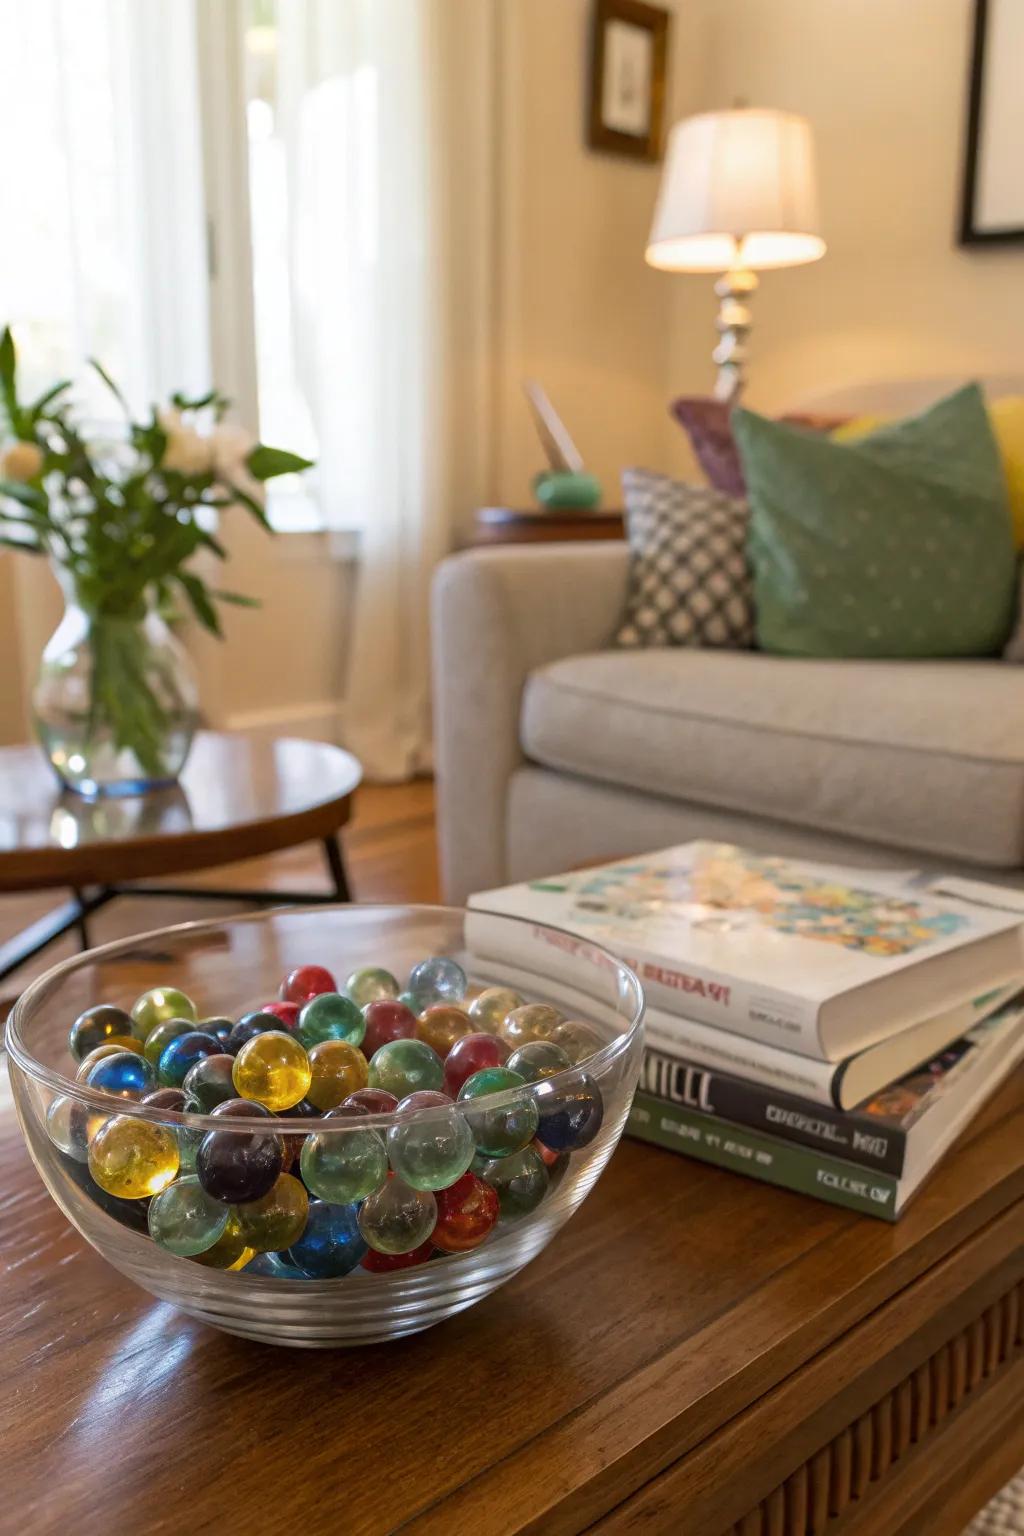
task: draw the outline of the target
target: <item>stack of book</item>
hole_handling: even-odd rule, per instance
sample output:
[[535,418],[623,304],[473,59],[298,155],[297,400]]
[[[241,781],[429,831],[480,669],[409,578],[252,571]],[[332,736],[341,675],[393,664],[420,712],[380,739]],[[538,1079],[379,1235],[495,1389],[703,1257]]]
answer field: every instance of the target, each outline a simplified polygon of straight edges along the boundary
[[[634,968],[648,998],[645,1065],[627,1128],[631,1135],[729,1169],[893,1221],[954,1141],[1024,1055],[1024,902],[1019,892],[969,881],[825,866],[758,855],[729,845],[693,843],[627,861],[480,894],[471,898],[465,938],[471,950],[542,996],[541,976],[557,981],[565,965],[564,946],[546,931],[547,924],[604,945]],[[489,920],[489,912],[529,919],[518,926]]]

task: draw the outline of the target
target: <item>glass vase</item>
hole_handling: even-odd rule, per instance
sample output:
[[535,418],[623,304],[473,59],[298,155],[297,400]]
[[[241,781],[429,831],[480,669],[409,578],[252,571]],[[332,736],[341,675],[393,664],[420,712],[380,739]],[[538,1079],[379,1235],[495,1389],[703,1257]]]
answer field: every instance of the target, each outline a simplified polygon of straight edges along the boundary
[[184,765],[198,724],[198,699],[194,673],[188,657],[162,617],[153,608],[130,616],[89,613],[73,597],[67,597],[64,617],[44,650],[32,703],[36,734],[63,785],[87,797],[137,795],[175,783]]

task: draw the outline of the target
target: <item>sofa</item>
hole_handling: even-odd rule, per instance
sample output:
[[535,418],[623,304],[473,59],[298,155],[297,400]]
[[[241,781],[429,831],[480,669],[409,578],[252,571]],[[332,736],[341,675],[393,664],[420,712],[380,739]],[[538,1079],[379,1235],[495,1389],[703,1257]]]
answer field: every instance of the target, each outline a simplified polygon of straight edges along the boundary
[[[627,546],[611,542],[481,548],[460,553],[438,567],[433,594],[435,741],[441,874],[446,900],[459,903],[471,892],[698,837],[737,842],[762,850],[864,865],[972,870],[1015,884],[1024,870],[1024,670],[1000,660],[834,661],[710,649],[615,650],[612,644],[623,606],[628,570]],[[958,381],[937,380],[846,390],[800,403],[800,409],[905,413],[938,398]],[[1021,380],[989,382],[989,393],[1024,392]]]

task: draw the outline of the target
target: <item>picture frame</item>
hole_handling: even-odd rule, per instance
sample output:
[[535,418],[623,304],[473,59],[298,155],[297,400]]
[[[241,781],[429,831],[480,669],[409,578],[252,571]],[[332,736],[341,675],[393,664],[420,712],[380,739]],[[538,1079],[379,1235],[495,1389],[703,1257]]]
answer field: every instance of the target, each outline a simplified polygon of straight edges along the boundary
[[671,15],[666,9],[637,0],[595,0],[592,27],[587,132],[589,148],[656,164],[662,157],[664,146],[668,45]]
[[974,0],[973,31],[969,76],[964,168],[958,240],[964,247],[1024,243],[1024,179],[1019,175],[1020,145],[1024,136],[1024,94],[1020,89],[1019,62],[1024,53],[1024,9],[1017,0]]

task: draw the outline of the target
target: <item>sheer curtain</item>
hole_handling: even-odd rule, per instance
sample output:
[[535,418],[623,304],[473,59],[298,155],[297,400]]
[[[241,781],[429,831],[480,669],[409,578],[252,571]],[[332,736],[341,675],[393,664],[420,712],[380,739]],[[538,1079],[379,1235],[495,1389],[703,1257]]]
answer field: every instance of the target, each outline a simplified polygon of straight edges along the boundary
[[[491,0],[305,0],[279,7],[279,100],[288,152],[293,323],[298,377],[318,433],[321,502],[328,528],[358,531],[357,585],[351,624],[343,716],[345,740],[377,779],[400,779],[430,765],[428,591],[432,568],[451,545],[456,522],[477,495],[486,466],[486,391],[481,382],[487,308],[489,91],[493,17]],[[476,137],[466,139],[468,117],[476,117]]]

